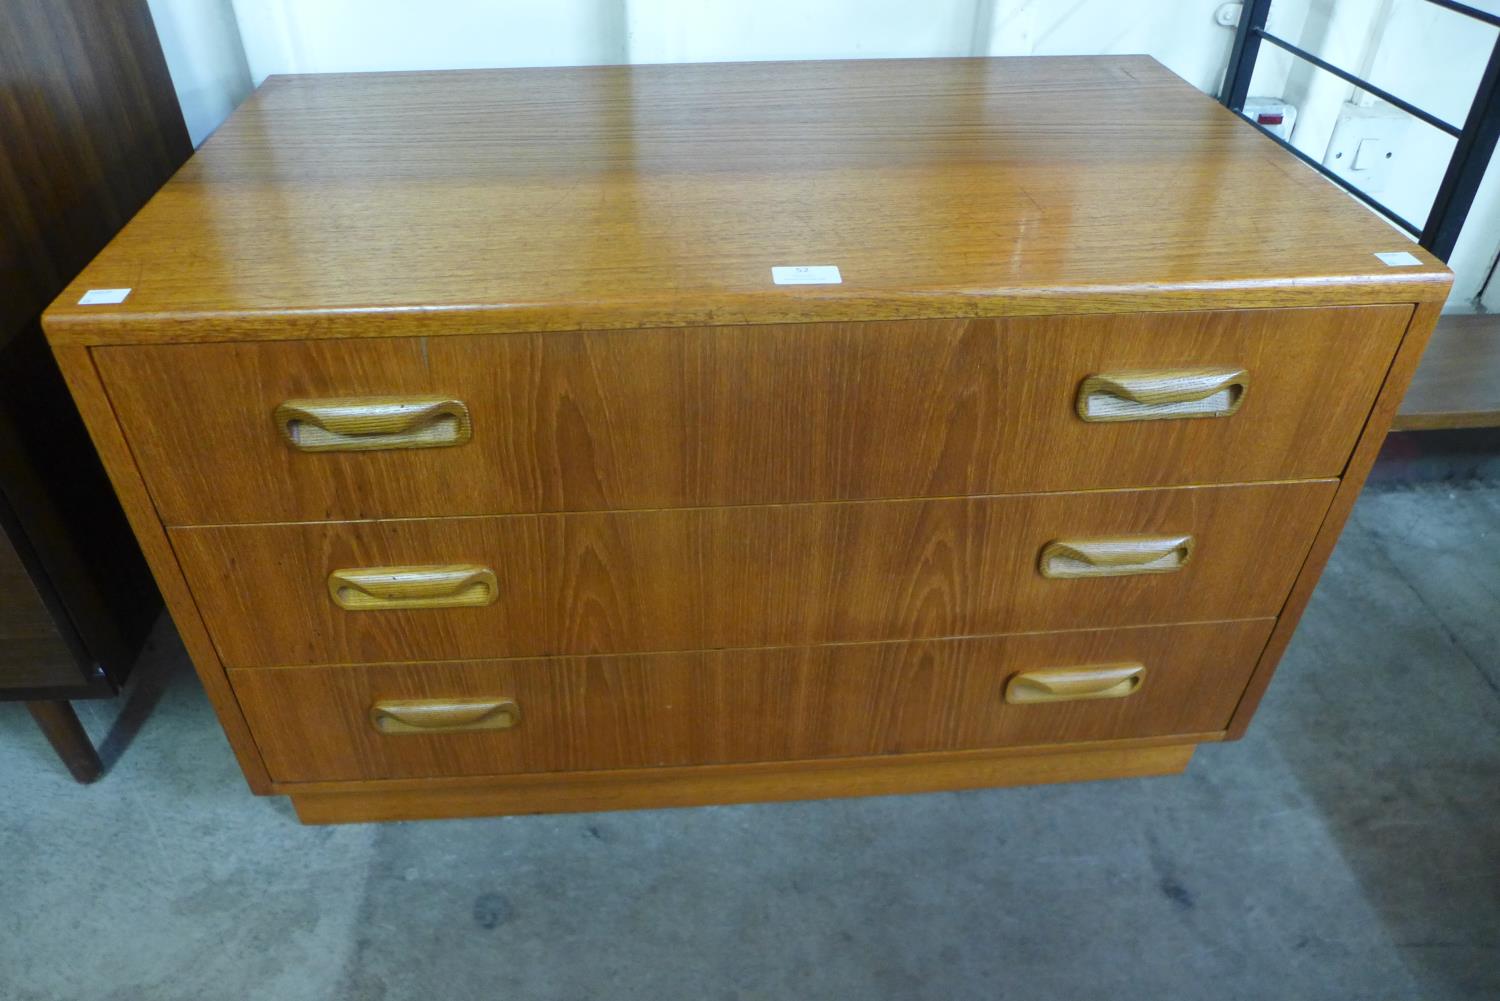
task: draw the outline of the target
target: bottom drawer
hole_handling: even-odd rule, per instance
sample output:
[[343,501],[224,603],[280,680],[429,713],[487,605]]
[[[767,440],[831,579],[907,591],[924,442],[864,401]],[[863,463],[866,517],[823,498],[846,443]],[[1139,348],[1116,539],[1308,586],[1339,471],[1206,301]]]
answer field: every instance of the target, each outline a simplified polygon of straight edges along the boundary
[[889,643],[472,662],[231,670],[230,677],[273,779],[300,781],[480,775],[802,759],[1211,732],[1224,729],[1275,620],[1263,620]]

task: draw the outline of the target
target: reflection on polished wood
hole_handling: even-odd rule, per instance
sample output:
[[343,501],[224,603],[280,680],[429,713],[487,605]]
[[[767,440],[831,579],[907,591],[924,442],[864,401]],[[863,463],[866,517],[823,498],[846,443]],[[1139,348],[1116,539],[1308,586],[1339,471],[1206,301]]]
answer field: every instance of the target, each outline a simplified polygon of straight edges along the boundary
[[[1147,56],[1099,58],[962,59],[672,65],[271,78],[224,126],[52,309],[52,337],[65,341],[220,340],[833,320],[1442,299],[1449,279],[1442,265]],[[841,285],[773,286],[770,268],[798,264],[838,265]],[[75,306],[89,287],[133,287],[119,307]],[[1388,269],[1371,255],[1395,249],[1418,254],[1420,266]]]

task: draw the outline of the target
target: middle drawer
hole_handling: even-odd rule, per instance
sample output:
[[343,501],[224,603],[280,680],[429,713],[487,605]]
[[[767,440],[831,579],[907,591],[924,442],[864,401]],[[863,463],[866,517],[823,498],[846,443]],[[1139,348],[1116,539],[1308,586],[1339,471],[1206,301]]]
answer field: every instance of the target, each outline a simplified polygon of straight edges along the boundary
[[899,639],[1275,616],[1280,609],[1336,487],[1333,480],[1289,483],[923,500],[171,529],[173,543],[225,666],[242,667],[639,652]]

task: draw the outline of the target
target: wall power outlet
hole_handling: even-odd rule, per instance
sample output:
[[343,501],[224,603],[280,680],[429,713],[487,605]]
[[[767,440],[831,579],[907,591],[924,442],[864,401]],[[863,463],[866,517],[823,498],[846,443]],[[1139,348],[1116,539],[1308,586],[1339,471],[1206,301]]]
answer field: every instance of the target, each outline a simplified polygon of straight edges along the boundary
[[1382,102],[1366,105],[1347,102],[1340,108],[1323,161],[1325,165],[1367,193],[1374,194],[1384,191],[1396,159],[1400,156],[1411,120],[1406,114]]

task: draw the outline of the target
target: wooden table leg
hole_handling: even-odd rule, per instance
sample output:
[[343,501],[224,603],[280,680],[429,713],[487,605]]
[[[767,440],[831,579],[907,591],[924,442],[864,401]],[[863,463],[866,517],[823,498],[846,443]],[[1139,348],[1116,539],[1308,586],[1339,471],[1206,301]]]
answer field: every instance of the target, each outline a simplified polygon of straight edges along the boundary
[[28,709],[55,751],[78,782],[88,784],[99,778],[103,770],[101,760],[70,703],[63,701],[31,701],[26,703]]

